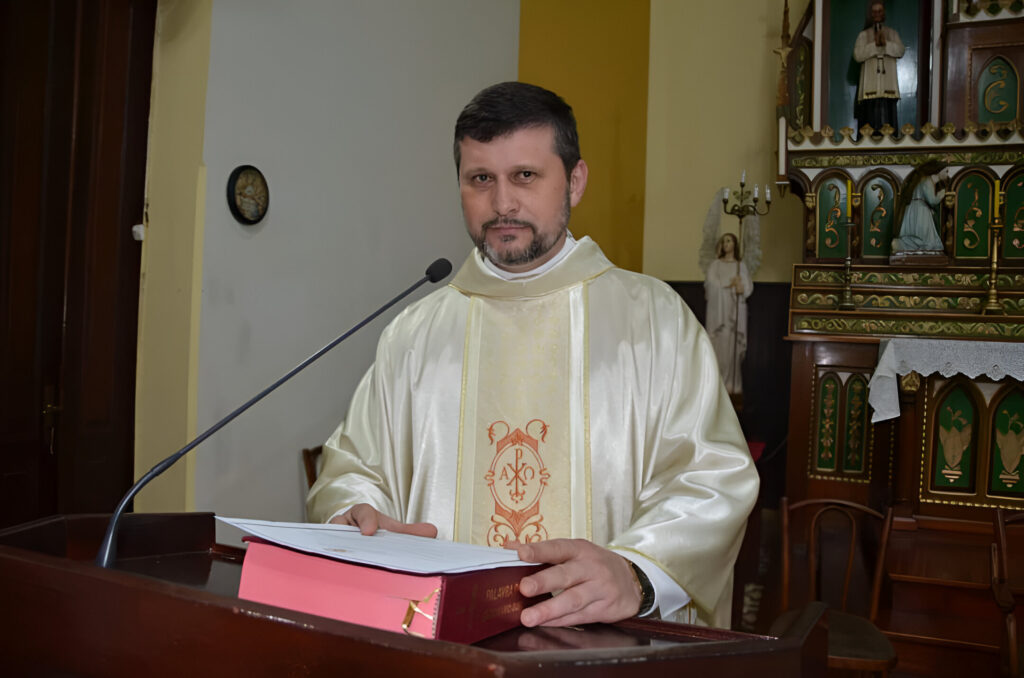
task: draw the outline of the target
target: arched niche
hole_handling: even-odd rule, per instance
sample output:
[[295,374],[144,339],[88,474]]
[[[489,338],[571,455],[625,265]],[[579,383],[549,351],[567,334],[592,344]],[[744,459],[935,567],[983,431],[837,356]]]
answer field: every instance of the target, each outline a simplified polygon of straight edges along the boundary
[[852,183],[846,175],[838,172],[833,172],[822,178],[816,185],[815,191],[816,199],[816,257],[820,259],[841,259],[847,256],[848,237],[847,230],[852,212]]
[[840,415],[842,384],[839,375],[833,372],[828,372],[822,376],[819,382],[815,406],[817,411],[815,445],[815,470],[819,472],[835,472],[838,467],[838,458],[840,446]]
[[976,486],[977,474],[978,441],[981,411],[978,394],[968,381],[957,379],[937,394],[933,423],[933,444],[931,450],[931,472],[929,482],[933,491],[973,494]]
[[1002,242],[1001,255],[1006,259],[1016,259],[1018,266],[1024,258],[1024,168],[1020,168],[1012,172],[1008,173],[1001,186],[1004,196],[1002,212],[1004,226],[1004,234]]
[[990,411],[990,428],[989,445],[991,450],[989,468],[989,493],[996,496],[1024,499],[1024,428],[1024,388],[1019,384],[1010,384],[999,392],[992,400],[992,407]]
[[1008,123],[1018,119],[1020,108],[1019,98],[1020,86],[1019,74],[1013,63],[1002,56],[994,56],[983,67],[977,81],[976,89],[978,122],[982,124],[991,123]]
[[844,407],[844,431],[842,467],[844,474],[860,475],[865,473],[867,468],[867,459],[870,448],[870,423],[868,418],[867,387],[868,383],[864,376],[854,373],[847,381],[845,388]]
[[978,169],[970,169],[959,174],[954,181],[952,190],[955,197],[954,214],[953,246],[952,250],[953,256],[959,259],[986,259],[989,254],[989,228],[993,213],[993,197],[994,179],[989,172]]
[[895,201],[897,182],[893,174],[886,170],[876,170],[867,174],[860,182],[859,189],[861,196],[861,256],[865,259],[880,259],[887,260],[891,253],[895,224]]

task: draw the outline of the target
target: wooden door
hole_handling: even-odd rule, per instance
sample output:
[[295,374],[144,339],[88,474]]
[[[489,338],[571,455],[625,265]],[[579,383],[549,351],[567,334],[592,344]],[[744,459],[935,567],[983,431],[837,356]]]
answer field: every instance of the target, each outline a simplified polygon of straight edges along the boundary
[[140,244],[132,239],[131,226],[143,221],[145,158],[156,0],[0,0],[0,319],[0,527],[51,514],[110,511],[133,479],[134,396]]

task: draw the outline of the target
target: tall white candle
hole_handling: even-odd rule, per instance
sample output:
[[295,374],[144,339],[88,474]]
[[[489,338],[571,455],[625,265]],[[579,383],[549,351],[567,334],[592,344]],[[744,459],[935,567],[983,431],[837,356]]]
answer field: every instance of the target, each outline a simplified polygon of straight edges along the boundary
[[787,125],[785,117],[779,117],[779,135],[778,158],[778,175],[782,177],[786,176],[786,168],[787,145],[786,128]]

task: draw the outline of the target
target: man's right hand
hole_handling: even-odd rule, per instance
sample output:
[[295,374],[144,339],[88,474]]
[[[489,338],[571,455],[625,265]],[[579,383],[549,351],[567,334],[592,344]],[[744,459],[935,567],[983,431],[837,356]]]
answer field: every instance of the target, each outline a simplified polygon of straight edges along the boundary
[[368,504],[363,503],[355,505],[341,515],[330,519],[331,523],[358,527],[362,535],[373,535],[379,529],[431,538],[436,538],[438,530],[432,523],[417,523],[409,524],[403,523],[381,513]]

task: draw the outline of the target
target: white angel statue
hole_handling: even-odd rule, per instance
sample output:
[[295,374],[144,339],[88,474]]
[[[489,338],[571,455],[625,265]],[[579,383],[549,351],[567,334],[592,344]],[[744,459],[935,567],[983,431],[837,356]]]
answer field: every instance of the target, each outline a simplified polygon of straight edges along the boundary
[[705,273],[705,294],[707,302],[705,326],[713,345],[721,375],[729,393],[733,395],[742,395],[742,380],[741,367],[747,347],[747,299],[753,291],[751,276],[757,269],[761,260],[759,217],[755,214],[743,218],[741,226],[742,246],[738,237],[732,233],[720,234],[723,191],[715,195],[705,220],[699,262]]

